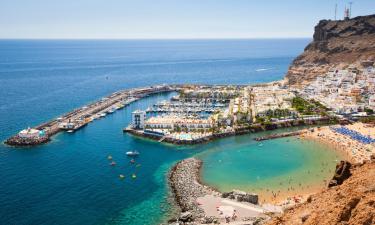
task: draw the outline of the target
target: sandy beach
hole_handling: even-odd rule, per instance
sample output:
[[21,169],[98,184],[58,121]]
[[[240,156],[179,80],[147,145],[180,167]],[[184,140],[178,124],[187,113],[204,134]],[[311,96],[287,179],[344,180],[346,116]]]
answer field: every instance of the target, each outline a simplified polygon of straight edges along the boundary
[[375,126],[361,123],[354,123],[354,124],[343,126],[324,126],[326,127],[315,128],[313,132],[308,132],[300,136],[303,138],[317,140],[332,147],[347,156],[348,160],[354,163],[361,163],[366,160],[369,160],[372,155],[375,154],[375,143],[369,144],[365,144],[354,139],[347,135],[342,134],[335,131],[331,128],[344,127],[357,132],[366,137],[375,138]]
[[[200,182],[200,169],[203,162],[195,158],[188,158],[177,163],[173,168],[169,176],[169,183],[173,191],[176,202],[180,209],[181,213],[179,217],[171,220],[171,221],[184,223],[207,224],[215,223],[224,224],[242,224],[246,221],[257,220],[263,220],[267,217],[266,212],[282,212],[281,207],[269,204],[265,204],[259,205],[257,196],[255,197],[245,192],[238,191],[234,194],[235,198],[223,197],[221,193],[208,186],[205,185]],[[237,199],[240,195],[241,200]],[[251,201],[257,201],[252,204]]]
[[[170,183],[174,191],[177,202],[181,209],[182,213],[178,219],[180,221],[195,221],[199,223],[213,222],[214,221],[221,224],[234,224],[241,223],[255,219],[263,219],[267,218],[267,212],[280,212],[283,208],[291,206],[304,201],[311,194],[319,192],[323,189],[322,185],[312,185],[304,186],[302,183],[299,188],[295,187],[290,187],[285,191],[281,190],[275,193],[270,190],[257,191],[260,197],[259,204],[254,204],[247,202],[240,202],[233,199],[225,198],[218,192],[200,182],[200,170],[202,163],[199,159],[190,158],[182,161],[177,164],[172,171],[170,178]],[[375,151],[375,143],[365,143],[354,138],[346,133],[342,134],[338,129],[343,127],[351,131],[355,131],[358,136],[369,138],[375,138],[375,127],[360,123],[344,126],[337,125],[333,126],[327,126],[311,129],[307,129],[304,133],[300,135],[301,139],[311,139],[327,145],[343,154],[344,157],[354,163],[360,163],[371,158]],[[322,167],[322,173],[325,169],[326,165],[318,165]],[[325,180],[323,186],[326,187],[328,180]]]

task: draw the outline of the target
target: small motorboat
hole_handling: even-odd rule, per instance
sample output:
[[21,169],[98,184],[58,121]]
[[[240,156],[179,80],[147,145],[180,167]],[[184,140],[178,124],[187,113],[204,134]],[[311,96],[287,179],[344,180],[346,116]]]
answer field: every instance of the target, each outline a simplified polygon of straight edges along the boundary
[[66,132],[71,133],[75,132],[73,131],[75,130],[69,130]]
[[110,155],[108,155],[107,159],[110,160],[112,160],[113,157]]
[[140,153],[137,151],[129,151],[125,153],[127,154],[125,155],[130,156],[138,156]]
[[132,178],[135,179],[136,178],[136,174],[132,174]]
[[136,162],[134,161],[136,160],[132,159],[129,161],[133,164]]
[[116,164],[117,163],[113,161],[109,164],[112,166],[115,166]]
[[124,179],[126,177],[122,174],[120,174],[119,177],[120,179]]

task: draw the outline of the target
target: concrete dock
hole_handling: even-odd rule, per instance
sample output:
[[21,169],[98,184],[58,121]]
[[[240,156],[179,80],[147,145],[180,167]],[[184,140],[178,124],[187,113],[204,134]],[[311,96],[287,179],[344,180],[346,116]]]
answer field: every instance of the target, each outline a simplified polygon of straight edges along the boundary
[[254,138],[254,140],[258,141],[262,141],[267,140],[281,138],[294,136],[298,136],[307,132],[307,130],[300,130],[302,131],[286,132],[277,134],[273,134],[265,136],[259,137]]
[[124,107],[129,104],[144,97],[154,94],[179,90],[179,85],[159,85],[148,87],[129,89],[116,92],[99,100],[74,110],[56,118],[32,128],[28,128],[9,138],[3,143],[14,146],[29,146],[36,145],[48,142],[53,135],[65,130],[69,132],[73,132],[81,128],[95,119],[106,116],[106,115],[114,112],[114,111]]

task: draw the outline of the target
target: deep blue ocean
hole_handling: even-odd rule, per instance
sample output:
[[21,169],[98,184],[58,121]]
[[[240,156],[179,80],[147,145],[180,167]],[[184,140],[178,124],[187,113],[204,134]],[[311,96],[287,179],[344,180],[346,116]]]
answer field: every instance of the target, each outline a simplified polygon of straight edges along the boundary
[[[255,40],[62,40],[0,40],[0,141],[26,127],[35,125],[121,89],[166,83],[248,84],[282,79],[290,63],[303,49],[309,41],[308,39],[275,39]],[[171,210],[166,181],[166,173],[176,161],[210,149],[219,148],[223,141],[229,146],[245,139],[234,137],[204,145],[189,147],[176,147],[137,138],[123,134],[122,129],[130,122],[130,113],[137,108],[147,108],[150,104],[172,97],[173,93],[150,97],[139,101],[103,119],[92,123],[73,134],[62,133],[54,137],[51,143],[31,148],[16,148],[0,145],[0,224],[28,225],[35,224],[159,224]],[[139,167],[130,164],[124,152],[133,149],[140,151]],[[113,156],[118,165],[111,168],[107,159],[108,153]],[[119,173],[126,176],[124,180],[118,179]],[[137,174],[137,179],[129,178],[132,173]]]

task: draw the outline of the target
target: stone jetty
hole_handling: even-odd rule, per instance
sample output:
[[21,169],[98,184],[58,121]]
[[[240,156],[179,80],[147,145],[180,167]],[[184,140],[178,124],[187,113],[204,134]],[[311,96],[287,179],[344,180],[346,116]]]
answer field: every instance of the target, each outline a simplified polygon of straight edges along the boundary
[[202,197],[206,195],[215,195],[220,196],[221,194],[208,186],[204,185],[200,182],[200,169],[202,165],[202,161],[195,158],[188,158],[177,163],[172,169],[169,175],[169,182],[176,201],[181,210],[181,213],[178,219],[179,222],[186,223],[191,223],[195,224],[194,221],[199,221],[205,217],[204,211],[198,205],[197,201],[196,201],[198,197]]
[[300,131],[290,132],[286,132],[277,134],[273,134],[265,136],[254,138],[254,140],[258,141],[262,141],[272,139],[287,137],[294,136],[298,136],[302,134],[307,132],[306,130],[302,130]]

